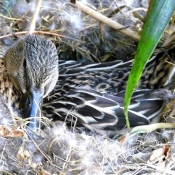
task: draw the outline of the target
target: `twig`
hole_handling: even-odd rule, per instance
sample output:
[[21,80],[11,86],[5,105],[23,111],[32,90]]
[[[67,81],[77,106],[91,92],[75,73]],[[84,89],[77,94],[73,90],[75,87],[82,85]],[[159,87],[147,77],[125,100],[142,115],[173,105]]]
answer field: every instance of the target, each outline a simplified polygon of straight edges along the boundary
[[171,128],[169,129],[175,128],[175,123],[154,123],[156,124],[147,125],[137,126],[132,129],[130,133],[130,135],[136,134],[139,133],[144,133],[151,132],[157,129],[164,129]]
[[33,34],[34,30],[35,30],[36,22],[39,12],[41,6],[42,0],[38,0],[37,4],[36,5],[35,11],[31,21],[29,32],[29,34]]
[[135,32],[130,29],[126,28],[122,25],[101,14],[90,8],[78,1],[77,0],[75,4],[76,6],[76,7],[80,9],[84,12],[98,20],[107,25],[111,27],[128,36],[134,39],[139,40],[140,38],[140,36]]
[[[69,39],[76,41],[77,41],[81,42],[79,40],[69,37],[68,37],[64,35],[59,34],[51,32],[43,31],[33,31],[33,33],[38,34],[42,34],[55,36]],[[23,35],[28,33],[28,31],[19,31],[21,32],[16,32],[11,34],[3,35],[5,36],[0,36],[0,39],[6,38],[12,36],[17,35],[15,36]]]
[[52,159],[41,150],[37,144],[32,138],[27,131],[26,133],[35,146],[37,149],[45,158],[51,165],[52,163]]
[[113,173],[116,173],[115,168],[113,166],[106,157],[102,151],[100,147],[94,137],[92,138],[97,147],[99,151],[103,157],[107,162],[111,169],[112,169]]
[[0,13],[0,17],[2,17],[9,20],[18,21],[22,21],[24,20],[20,19],[9,17],[5,16],[1,14]]

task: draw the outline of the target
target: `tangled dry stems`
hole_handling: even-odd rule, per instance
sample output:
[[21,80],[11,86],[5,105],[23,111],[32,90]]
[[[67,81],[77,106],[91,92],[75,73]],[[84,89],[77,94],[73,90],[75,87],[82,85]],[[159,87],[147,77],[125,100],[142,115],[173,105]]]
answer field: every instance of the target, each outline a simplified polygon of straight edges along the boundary
[[[42,137],[37,140],[30,140],[26,134],[21,138],[8,138],[0,137],[0,170],[2,174],[17,174],[21,175],[26,174],[63,174],[67,175],[88,174],[92,175],[105,174],[120,174],[124,175],[139,174],[173,174],[175,169],[174,164],[174,146],[175,138],[173,130],[161,130],[145,134],[139,134],[132,136],[124,136],[124,141],[120,140],[111,140],[99,135],[83,133],[78,133],[73,127],[73,131],[66,128],[65,123],[59,122],[52,122],[43,118],[46,127],[40,133]],[[128,59],[132,58],[135,51],[137,42],[130,38],[114,30],[83,13],[74,6],[60,1],[44,1],[45,5],[41,8],[40,17],[37,22],[37,32],[52,40],[58,48],[58,53],[61,59],[71,59],[101,61],[107,61],[115,59]],[[25,0],[16,5],[12,4],[12,8],[7,9],[3,1],[1,3],[2,8],[0,17],[1,25],[1,35],[5,36],[12,33],[19,38],[18,34],[23,34],[23,31],[28,30],[32,13],[32,2],[27,8]],[[119,8],[115,6],[116,1],[102,1],[95,4],[95,0],[93,6],[106,16],[119,22],[126,27],[128,27],[132,30],[138,32],[143,24],[143,18],[146,7],[141,9],[133,8],[123,5]],[[22,119],[12,120],[11,114],[1,98],[0,109],[0,124],[12,127],[19,128],[26,128],[26,120]],[[170,155],[167,159],[164,157],[162,162],[148,162],[153,150],[164,147],[169,146]],[[18,10],[24,7],[24,11]],[[4,40],[4,42],[12,42]],[[140,14],[140,10],[143,10]],[[138,28],[135,27],[137,24]]]

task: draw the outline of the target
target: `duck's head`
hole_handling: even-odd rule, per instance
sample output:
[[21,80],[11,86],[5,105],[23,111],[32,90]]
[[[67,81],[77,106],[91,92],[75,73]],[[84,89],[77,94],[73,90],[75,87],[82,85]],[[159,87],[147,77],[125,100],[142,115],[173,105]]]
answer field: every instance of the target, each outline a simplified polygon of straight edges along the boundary
[[4,61],[9,79],[13,85],[14,88],[19,92],[20,96],[20,107],[27,111],[26,115],[29,117],[32,117],[30,125],[29,125],[32,129],[35,128],[36,122],[35,116],[38,116],[38,112],[40,109],[42,103],[42,99],[48,95],[53,89],[57,81],[58,77],[58,60],[57,49],[51,41],[47,40],[36,35],[26,35],[20,39],[8,49],[4,58]]

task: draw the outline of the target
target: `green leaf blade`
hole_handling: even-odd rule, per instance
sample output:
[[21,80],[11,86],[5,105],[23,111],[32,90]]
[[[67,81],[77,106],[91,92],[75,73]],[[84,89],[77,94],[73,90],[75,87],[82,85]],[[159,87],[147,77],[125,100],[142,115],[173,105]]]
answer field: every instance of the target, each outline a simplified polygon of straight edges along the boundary
[[138,46],[137,53],[136,53],[134,61],[130,75],[128,79],[125,95],[124,106],[124,111],[126,118],[126,123],[128,128],[130,128],[128,116],[128,107],[130,103],[133,92],[142,74],[144,68],[148,60],[153,52],[163,33],[168,24],[175,9],[175,5],[174,0],[152,0],[150,3],[146,19],[140,40]]

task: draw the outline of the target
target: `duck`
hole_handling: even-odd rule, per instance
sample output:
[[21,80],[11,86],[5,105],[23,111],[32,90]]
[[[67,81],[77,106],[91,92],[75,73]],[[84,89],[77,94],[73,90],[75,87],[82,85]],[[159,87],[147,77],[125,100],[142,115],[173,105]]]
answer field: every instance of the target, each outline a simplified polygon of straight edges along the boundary
[[[12,106],[13,110],[18,111],[19,115],[24,118],[28,117],[30,118],[28,126],[31,130],[36,130],[39,126],[39,116],[42,115],[54,121],[59,120],[66,122],[69,126],[73,126],[79,130],[87,129],[87,130],[107,135],[110,137],[115,135],[117,131],[126,127],[126,123],[124,113],[124,97],[127,80],[131,69],[133,60],[126,61],[118,60],[110,62],[102,63],[82,62],[70,60],[69,61],[59,60],[56,46],[49,40],[34,34],[28,34],[22,37],[11,46],[7,47],[3,46],[0,50],[0,91],[5,101]],[[175,97],[166,87],[170,88],[175,69],[173,65],[168,63],[174,56],[174,47],[168,49],[164,48],[160,53],[153,55],[146,65],[145,70],[133,94],[130,106],[128,111],[129,115],[129,119],[131,127],[143,125],[147,125],[156,119],[159,122],[161,112],[168,101]]]
[[33,35],[27,35],[21,38],[10,47],[5,47],[1,49],[1,54],[0,67],[1,71],[0,76],[0,91],[3,97],[13,109],[17,111],[19,115],[26,117],[31,117],[31,122],[29,125],[30,128],[35,129],[36,128],[35,123],[37,126],[36,118],[39,114],[38,112],[38,108],[42,103],[42,99],[50,93],[53,89],[57,81],[58,77],[58,57],[56,48],[52,42],[43,38]]

